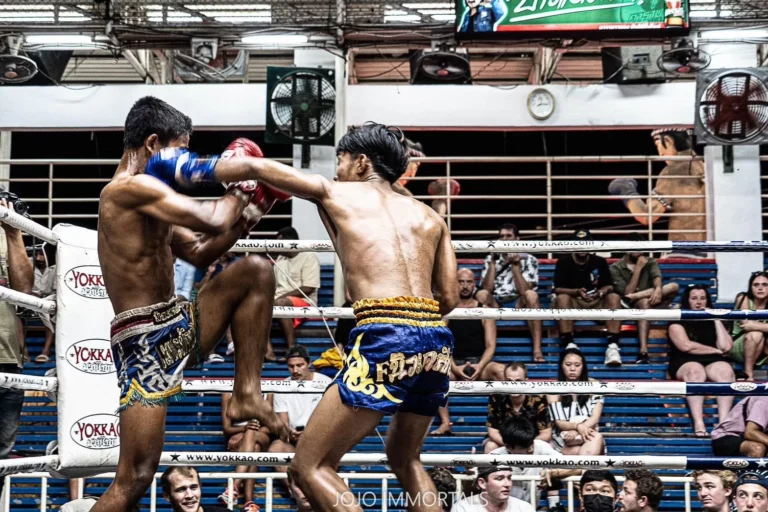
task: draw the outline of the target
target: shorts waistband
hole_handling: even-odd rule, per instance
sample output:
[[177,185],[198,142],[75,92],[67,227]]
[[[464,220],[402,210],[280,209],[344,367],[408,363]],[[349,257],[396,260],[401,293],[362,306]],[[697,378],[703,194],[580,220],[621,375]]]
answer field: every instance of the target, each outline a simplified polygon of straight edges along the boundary
[[182,318],[182,303],[173,297],[170,301],[124,311],[115,316],[111,323],[111,341],[113,345],[120,342],[129,337],[154,331],[177,322]]
[[439,312],[439,303],[432,299],[404,296],[390,298],[364,299],[356,302],[352,305],[358,326],[376,323],[384,323],[406,325],[418,327],[446,327]]

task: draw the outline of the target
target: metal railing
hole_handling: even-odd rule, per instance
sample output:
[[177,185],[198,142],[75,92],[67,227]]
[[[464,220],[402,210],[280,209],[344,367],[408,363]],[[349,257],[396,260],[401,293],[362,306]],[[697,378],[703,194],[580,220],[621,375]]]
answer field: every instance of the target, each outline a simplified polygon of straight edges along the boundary
[[[235,505],[232,492],[235,479],[265,480],[265,512],[273,512],[274,480],[284,480],[288,476],[283,472],[237,473],[230,472],[199,472],[200,481],[216,479],[227,479],[228,509],[233,510]],[[362,506],[371,505],[367,500],[380,501],[382,512],[388,512],[390,500],[397,504],[406,503],[406,497],[401,493],[395,496],[390,493],[388,481],[397,479],[393,473],[340,473],[339,475],[348,487],[350,479],[359,480],[379,480],[381,488],[380,497],[371,491],[360,494],[352,492]],[[12,474],[5,477],[3,504],[3,510],[10,510],[12,479],[23,480],[41,480],[40,493],[40,511],[45,512],[48,508],[48,482],[50,475],[44,472]],[[685,505],[685,512],[691,512],[691,488],[692,478],[687,476],[683,477],[659,476],[663,483],[683,484]],[[534,508],[538,508],[538,494],[537,489],[540,479],[539,475],[513,475],[511,480],[528,482],[530,501]],[[575,512],[576,484],[580,477],[570,477],[563,480],[567,483],[567,512]],[[474,482],[474,474],[453,474],[456,484],[455,501],[468,494],[463,491],[464,482]],[[162,473],[156,473],[150,488],[150,512],[157,512],[157,482]],[[78,499],[84,496],[84,479],[78,479]],[[115,472],[94,475],[91,479],[106,478],[114,479]],[[617,481],[622,482],[625,477],[617,475]],[[253,494],[258,494],[255,488]]]
[[[591,208],[583,202],[616,201],[623,197],[607,194],[607,182],[617,177],[636,179],[646,183],[649,191],[653,189],[654,179],[689,179],[689,176],[654,176],[654,164],[669,161],[702,161],[702,156],[556,156],[552,157],[428,157],[413,159],[423,164],[420,174],[408,180],[418,183],[442,178],[453,179],[465,184],[465,194],[450,196],[450,190],[443,196],[416,194],[415,198],[427,201],[444,198],[447,202],[446,221],[453,235],[460,238],[492,236],[498,234],[495,225],[504,221],[525,223],[524,219],[540,219],[546,223],[533,229],[521,229],[523,237],[552,239],[557,236],[570,234],[576,227],[589,227],[594,234],[616,235],[630,231],[645,233],[651,239],[657,234],[682,233],[698,233],[706,235],[706,230],[663,229],[656,225],[672,217],[699,217],[707,214],[669,212],[662,214],[659,220],[653,222],[655,216],[649,208],[647,227],[634,221],[636,215],[625,210],[607,213],[605,208]],[[91,176],[71,177],[73,167],[98,165],[113,168],[120,162],[116,159],[0,159],[0,165],[11,164],[10,191],[23,187],[29,189],[19,195],[32,205],[31,217],[51,228],[56,222],[97,218],[98,192],[89,197],[65,197],[55,194],[54,185],[63,183],[106,184],[111,178],[95,178]],[[610,172],[603,174],[573,174],[566,166],[577,164],[623,164],[639,171],[634,173]],[[522,183],[537,192],[528,194],[487,193],[496,190],[502,190],[501,181]],[[557,189],[585,181],[594,181],[601,184],[590,193],[559,193]],[[505,166],[486,173],[456,173],[458,167],[468,165],[479,166]],[[86,213],[68,213],[63,206],[86,203],[90,210]],[[28,177],[24,169],[35,166],[47,168],[46,176]],[[521,165],[540,167],[540,173],[516,174]],[[667,196],[671,199],[706,199],[706,194]],[[493,202],[493,211],[484,212],[477,209],[477,202]],[[478,180],[485,183],[482,193],[466,193]],[[292,214],[269,214],[264,220],[276,219],[290,221]],[[617,226],[596,226],[603,221],[613,222],[627,220],[628,224]],[[252,231],[253,236],[274,234],[275,230]],[[497,219],[492,229],[478,225],[485,221]],[[633,197],[648,201],[649,193]],[[42,212],[35,208],[37,204],[44,205]],[[434,173],[436,163],[443,167]],[[474,226],[455,226],[474,222]],[[292,159],[277,159],[291,164]],[[571,211],[571,206],[583,211]]]

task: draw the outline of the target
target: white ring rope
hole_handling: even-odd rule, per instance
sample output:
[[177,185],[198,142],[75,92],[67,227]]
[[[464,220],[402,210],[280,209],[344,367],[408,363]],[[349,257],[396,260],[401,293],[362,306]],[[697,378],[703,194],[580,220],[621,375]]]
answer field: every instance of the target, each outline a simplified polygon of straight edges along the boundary
[[45,471],[58,468],[59,456],[55,455],[46,455],[48,456],[26,457],[0,460],[0,476],[12,474],[21,473]]
[[22,390],[30,390],[50,392],[56,392],[59,380],[55,377],[43,377],[25,374],[4,373],[0,372],[0,388],[6,388]]
[[55,314],[56,308],[56,302],[51,300],[42,299],[35,296],[24,293],[5,287],[0,287],[0,300],[15,305],[24,307],[41,313],[45,313],[51,315]]
[[0,222],[8,224],[46,242],[56,245],[58,242],[58,236],[51,230],[34,221],[16,213],[7,208],[0,207]]

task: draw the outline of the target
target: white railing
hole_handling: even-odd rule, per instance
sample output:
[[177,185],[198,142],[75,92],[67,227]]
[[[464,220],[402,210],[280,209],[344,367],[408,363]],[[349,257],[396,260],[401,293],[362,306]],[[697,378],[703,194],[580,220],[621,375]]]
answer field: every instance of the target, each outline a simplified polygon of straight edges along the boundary
[[[274,480],[282,480],[288,478],[285,472],[236,473],[232,472],[199,472],[200,480],[227,479],[227,486],[229,501],[227,508],[233,511],[233,483],[235,479],[265,480],[265,512],[273,512],[273,498]],[[397,479],[393,473],[340,473],[339,475],[348,487],[350,479],[359,480],[380,480],[381,490],[381,512],[387,512],[390,500],[396,503],[406,503],[405,498],[402,494],[393,496],[389,489],[388,481]],[[45,512],[48,508],[47,502],[49,473],[37,472],[5,476],[4,493],[1,510],[9,511],[12,485],[12,479],[24,480],[41,479],[40,511]],[[691,477],[659,476],[663,483],[683,484],[685,505],[685,512],[691,512]],[[531,505],[538,508],[538,494],[537,489],[540,478],[535,475],[514,475],[511,480],[528,482]],[[579,482],[579,477],[570,477],[565,479],[567,487],[567,512],[574,512],[576,493],[575,483]],[[454,499],[459,499],[463,494],[464,482],[472,482],[475,477],[470,474],[453,474],[456,481],[456,491]],[[157,482],[162,474],[157,472],[150,488],[150,512],[157,512]],[[352,489],[353,493],[364,506],[367,500],[373,500],[380,497],[369,491],[358,496]],[[78,479],[78,499],[84,496],[84,479]],[[114,478],[116,473],[103,473],[90,478]],[[619,483],[624,480],[624,476],[616,476]]]

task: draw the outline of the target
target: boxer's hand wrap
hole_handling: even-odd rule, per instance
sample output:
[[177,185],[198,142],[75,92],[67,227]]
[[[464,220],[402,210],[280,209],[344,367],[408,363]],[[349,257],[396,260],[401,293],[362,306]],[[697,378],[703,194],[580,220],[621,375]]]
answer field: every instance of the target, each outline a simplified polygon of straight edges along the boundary
[[657,193],[655,189],[651,192],[652,199],[656,200],[657,201],[664,206],[665,210],[669,211],[673,210],[673,206],[670,203]]
[[[634,196],[638,195],[637,188],[637,182],[633,179],[618,178],[611,181],[608,187],[608,190],[611,195],[628,196],[632,195]],[[628,199],[622,199],[625,205],[633,198]]]
[[200,183],[212,183],[216,182],[214,170],[219,157],[201,157],[197,154],[182,148],[165,148],[151,156],[146,166],[145,174],[155,177],[176,191],[181,187],[191,188]]

